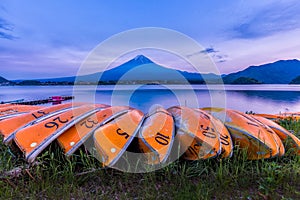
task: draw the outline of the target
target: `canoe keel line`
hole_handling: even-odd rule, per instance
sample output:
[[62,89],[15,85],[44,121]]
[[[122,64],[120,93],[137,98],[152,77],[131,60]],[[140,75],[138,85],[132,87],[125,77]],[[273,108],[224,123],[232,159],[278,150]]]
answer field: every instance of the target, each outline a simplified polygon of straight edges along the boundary
[[[195,109],[176,106],[166,109],[159,107],[152,109],[147,115],[138,110],[127,106],[110,106],[101,104],[91,105],[79,103],[67,103],[48,107],[16,105],[9,104],[0,106],[0,133],[3,138],[3,143],[7,145],[14,143],[23,153],[26,160],[30,163],[34,161],[38,155],[54,141],[56,140],[67,156],[71,156],[85,143],[92,140],[93,146],[89,150],[93,149],[104,166],[113,166],[128,149],[136,153],[142,154],[147,165],[154,165],[167,163],[173,155],[188,160],[194,160],[214,158],[228,158],[232,156],[234,148],[245,149],[247,159],[253,160],[270,158],[282,156],[288,151],[300,156],[300,140],[296,136],[277,124],[276,120],[286,117],[296,120],[300,114],[292,114],[281,116],[263,114],[257,115],[249,115],[234,110],[219,108],[211,108]],[[287,139],[291,144],[287,145]]]

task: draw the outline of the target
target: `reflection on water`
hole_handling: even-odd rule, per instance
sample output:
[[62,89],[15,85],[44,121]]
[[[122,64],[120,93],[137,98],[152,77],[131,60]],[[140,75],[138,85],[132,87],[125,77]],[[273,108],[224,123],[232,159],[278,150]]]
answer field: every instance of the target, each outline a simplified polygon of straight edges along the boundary
[[[155,104],[159,104],[166,108],[176,105],[186,105],[192,107],[204,107],[213,106],[226,107],[239,110],[244,112],[249,110],[259,113],[275,113],[289,111],[293,112],[300,111],[300,87],[287,85],[268,85],[246,86],[225,86],[226,92],[222,90],[222,86],[212,86],[209,92],[205,86],[201,85],[193,86],[195,90],[187,90],[185,86],[167,86],[171,88],[153,85],[146,85],[134,90],[135,86],[123,86],[114,91],[114,86],[102,86],[97,88],[95,93],[92,87],[84,86],[77,87],[75,100],[83,101],[87,101],[99,103],[103,103],[111,105],[129,105],[146,112]],[[20,99],[30,100],[46,98],[57,95],[74,95],[72,86],[6,86],[0,88],[0,101],[6,101]]]
[[300,92],[298,91],[237,91],[239,92],[233,91],[235,92],[231,91],[229,92],[235,93],[239,93],[244,95],[249,98],[255,98],[270,99],[274,101],[280,101],[289,103],[294,102],[295,104],[298,100],[299,102]]

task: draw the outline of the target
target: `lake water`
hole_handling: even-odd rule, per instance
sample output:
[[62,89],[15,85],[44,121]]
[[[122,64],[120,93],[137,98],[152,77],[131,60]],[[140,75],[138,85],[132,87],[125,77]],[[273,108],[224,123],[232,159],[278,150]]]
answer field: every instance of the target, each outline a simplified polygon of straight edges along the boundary
[[188,86],[182,85],[171,85],[167,86],[151,85],[137,86],[133,85],[113,86],[100,86],[96,87],[90,86],[78,86],[74,88],[71,86],[4,86],[0,87],[0,101],[7,101],[19,99],[32,100],[42,99],[58,95],[64,96],[74,95],[76,101],[80,101],[102,103],[112,105],[128,105],[146,112],[154,105],[159,104],[166,108],[176,105],[186,105],[192,107],[207,107],[212,106],[225,107],[239,110],[243,112],[248,111],[253,111],[257,113],[264,113],[295,112],[300,112],[300,86],[298,85],[210,85],[211,86],[199,85]]

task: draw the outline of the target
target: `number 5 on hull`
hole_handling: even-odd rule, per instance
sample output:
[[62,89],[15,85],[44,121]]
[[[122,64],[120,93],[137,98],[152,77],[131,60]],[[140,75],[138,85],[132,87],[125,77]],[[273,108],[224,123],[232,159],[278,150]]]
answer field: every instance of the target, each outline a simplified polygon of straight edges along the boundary
[[95,146],[102,162],[106,166],[113,166],[123,154],[126,150],[135,137],[139,128],[140,128],[143,117],[143,113],[138,110],[131,110],[125,114],[120,116],[98,128],[94,133],[94,140]]
[[65,155],[67,156],[71,156],[92,134],[98,127],[114,118],[122,115],[126,113],[130,110],[130,108],[125,106],[116,106],[114,107],[109,107],[102,110],[100,110],[94,114],[80,121],[73,126],[57,138],[58,142],[64,151]]

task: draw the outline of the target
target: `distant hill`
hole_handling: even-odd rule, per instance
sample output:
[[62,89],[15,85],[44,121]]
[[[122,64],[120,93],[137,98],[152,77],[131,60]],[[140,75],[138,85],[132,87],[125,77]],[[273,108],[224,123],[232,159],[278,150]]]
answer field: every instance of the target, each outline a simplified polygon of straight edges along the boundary
[[0,83],[9,82],[9,81],[1,76],[0,77]]
[[300,84],[300,76],[298,76],[289,83],[291,84]]
[[230,84],[260,84],[262,83],[257,80],[252,78],[244,77],[240,77],[236,79]]
[[38,81],[45,82],[50,81],[55,82],[67,81],[71,82],[75,81],[82,82],[93,82],[98,81],[98,78],[101,77],[100,81],[105,82],[116,82],[120,80],[124,82],[136,81],[153,82],[168,82],[172,83],[181,82],[182,79],[185,79],[192,83],[204,83],[204,78],[205,80],[214,81],[220,79],[219,76],[212,73],[208,74],[204,74],[194,73],[168,68],[158,65],[148,58],[142,55],[139,55],[134,58],[116,67],[103,72],[99,72],[92,74],[82,76],[78,77],[68,77],[49,79],[38,79]]
[[42,83],[40,81],[34,80],[23,80],[25,81],[21,81],[21,82],[17,84],[22,85],[39,85]]
[[295,77],[296,76],[300,75],[300,61],[298,60],[281,60],[276,62],[262,65],[258,66],[251,66],[247,68],[244,70],[234,73],[229,74],[223,77],[225,83],[233,83],[233,81],[241,77],[246,77],[255,79],[260,82],[267,84],[289,84]]
[[[129,84],[134,83],[148,84],[167,83],[182,83],[183,78],[193,84],[218,83],[222,83],[220,77],[212,73],[208,74],[204,74],[194,73],[168,68],[157,64],[148,58],[142,55],[139,55],[134,58],[116,67],[103,72],[99,72],[92,74],[76,77],[74,76],[57,78],[41,79],[35,79],[43,84],[71,84],[75,81],[86,83],[97,83],[100,76],[101,78],[99,83],[104,84],[114,84],[122,79],[121,83]],[[300,61],[295,59],[293,60],[283,60],[258,66],[251,66],[241,71],[222,76],[223,80],[225,84],[288,84],[294,81],[295,77],[300,76]],[[0,83],[1,85],[1,80],[8,81],[0,76]],[[15,82],[19,83],[23,80],[15,81]]]
[[12,84],[12,82],[0,76],[0,85],[8,85]]

